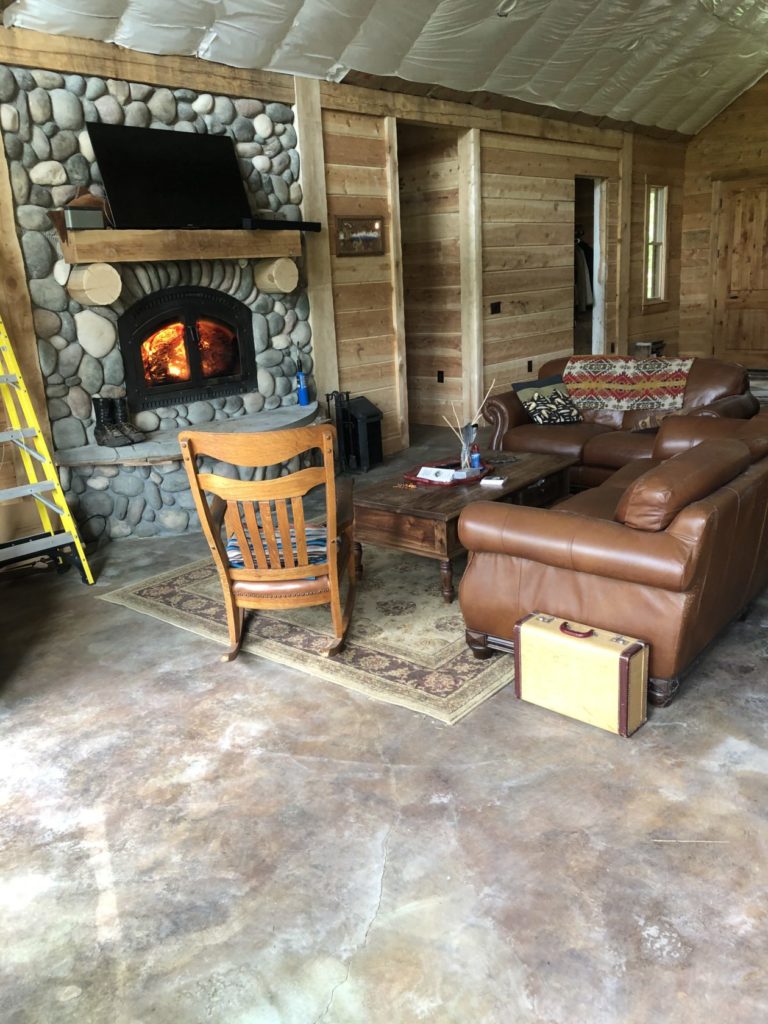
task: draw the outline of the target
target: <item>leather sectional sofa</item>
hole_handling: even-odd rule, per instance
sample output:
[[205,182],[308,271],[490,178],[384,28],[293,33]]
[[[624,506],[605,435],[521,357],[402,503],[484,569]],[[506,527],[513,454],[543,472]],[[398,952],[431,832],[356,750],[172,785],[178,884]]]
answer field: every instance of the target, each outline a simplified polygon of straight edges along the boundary
[[768,414],[748,421],[677,416],[661,423],[651,458],[628,463],[599,486],[574,495],[549,510],[480,501],[465,509],[459,523],[459,538],[469,552],[469,563],[458,591],[469,645],[478,657],[511,649],[515,621],[535,610],[640,638],[650,644],[649,699],[658,706],[668,703],[694,660],[726,625],[741,614],[768,581]]
[[[609,410],[585,411],[582,423],[537,425],[532,422],[514,390],[493,396],[486,403],[482,414],[492,427],[490,446],[496,450],[541,452],[570,455],[581,460],[571,471],[571,485],[591,488],[611,476],[617,469],[637,459],[651,457],[656,431],[638,430],[637,426],[648,413],[640,411],[620,412]],[[686,387],[682,412],[694,415],[748,419],[758,411],[759,404],[749,390],[748,374],[742,366],[708,358],[695,358],[692,364]],[[538,371],[541,379],[563,373],[568,357],[547,361]]]

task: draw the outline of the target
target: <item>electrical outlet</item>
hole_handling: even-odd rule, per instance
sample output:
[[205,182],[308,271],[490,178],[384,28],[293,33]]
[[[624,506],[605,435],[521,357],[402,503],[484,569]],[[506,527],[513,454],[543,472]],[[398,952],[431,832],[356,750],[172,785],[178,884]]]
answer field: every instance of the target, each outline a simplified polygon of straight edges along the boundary
[[527,364],[527,372],[533,372],[533,361],[528,359]]
[[438,370],[437,373],[437,382],[440,383],[444,383],[445,378],[444,371],[442,370]]
[[490,313],[493,315],[501,313],[501,301],[495,301],[490,303]]

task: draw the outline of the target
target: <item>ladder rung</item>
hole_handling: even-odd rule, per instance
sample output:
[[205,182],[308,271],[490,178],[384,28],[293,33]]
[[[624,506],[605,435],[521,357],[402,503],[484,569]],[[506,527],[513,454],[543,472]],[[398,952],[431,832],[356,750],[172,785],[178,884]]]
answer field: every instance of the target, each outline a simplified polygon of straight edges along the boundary
[[35,428],[28,427],[30,428],[24,428],[5,431],[0,432],[0,443],[12,441],[14,442],[26,438],[36,437],[37,431]]
[[55,490],[57,485],[53,482],[49,481],[43,481],[10,488],[0,489],[0,501],[9,501],[28,496],[35,496]]
[[72,534],[68,532],[63,532],[52,535],[47,535],[40,537],[35,537],[27,540],[15,541],[0,545],[0,563],[12,560],[18,560],[45,552],[75,542]]
[[4,374],[0,376],[0,384],[10,384],[12,385],[17,384],[19,379],[17,375],[11,374]]

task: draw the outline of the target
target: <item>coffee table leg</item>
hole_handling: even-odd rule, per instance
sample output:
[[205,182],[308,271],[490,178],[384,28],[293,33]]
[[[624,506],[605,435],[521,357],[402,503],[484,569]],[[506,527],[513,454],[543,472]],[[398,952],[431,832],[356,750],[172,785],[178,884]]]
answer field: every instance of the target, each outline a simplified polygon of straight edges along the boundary
[[455,594],[453,583],[453,577],[452,564],[450,560],[440,560],[441,582],[441,589],[444,602],[449,604],[453,601]]
[[354,545],[355,573],[357,580],[361,579],[363,575],[363,568],[362,557],[363,551],[362,546],[359,542],[355,542]]

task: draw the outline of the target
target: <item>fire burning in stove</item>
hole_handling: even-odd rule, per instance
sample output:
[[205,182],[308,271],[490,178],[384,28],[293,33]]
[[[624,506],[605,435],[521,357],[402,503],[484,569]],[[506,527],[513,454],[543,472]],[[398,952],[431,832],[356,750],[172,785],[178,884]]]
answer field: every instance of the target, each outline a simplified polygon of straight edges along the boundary
[[196,319],[188,329],[183,322],[175,321],[155,331],[142,342],[140,349],[145,385],[152,386],[189,381],[192,377],[188,340],[191,344],[199,362],[201,376],[206,379],[232,375],[240,373],[240,361],[236,333],[228,326],[211,319]]

